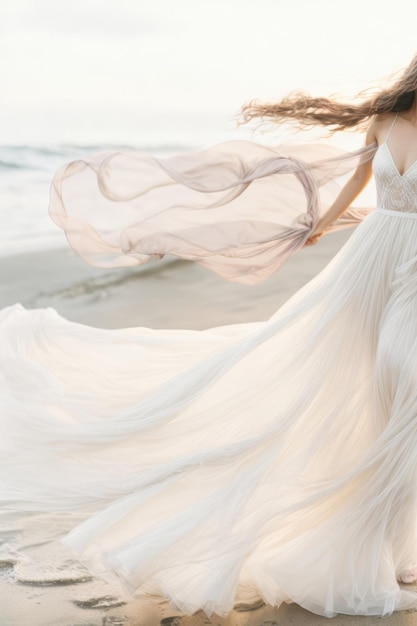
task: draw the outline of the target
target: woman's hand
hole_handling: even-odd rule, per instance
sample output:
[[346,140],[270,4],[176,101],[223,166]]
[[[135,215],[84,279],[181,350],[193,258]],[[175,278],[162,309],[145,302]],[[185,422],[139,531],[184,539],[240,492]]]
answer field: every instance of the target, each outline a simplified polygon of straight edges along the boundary
[[310,236],[308,240],[307,239],[304,245],[306,246],[315,244],[324,234],[322,231],[321,233],[317,233]]
[[306,241],[304,245],[306,246],[309,245],[314,245],[325,233],[325,229],[321,222],[319,221],[316,225],[316,226],[314,230]]

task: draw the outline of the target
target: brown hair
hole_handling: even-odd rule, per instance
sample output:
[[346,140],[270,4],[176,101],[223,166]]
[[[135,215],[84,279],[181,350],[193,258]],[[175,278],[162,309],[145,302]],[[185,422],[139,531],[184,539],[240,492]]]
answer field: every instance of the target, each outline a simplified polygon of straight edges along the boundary
[[417,55],[415,55],[410,64],[402,71],[390,88],[378,89],[372,96],[369,89],[359,93],[355,98],[366,98],[361,102],[354,104],[344,103],[335,98],[312,97],[304,92],[293,92],[279,101],[271,103],[263,103],[256,100],[252,100],[242,106],[238,114],[242,115],[237,125],[245,124],[254,118],[268,118],[273,122],[281,123],[290,120],[300,129],[307,129],[318,125],[329,127],[331,133],[338,131],[350,129],[363,129],[371,117],[377,114],[389,112],[399,112],[409,110],[414,103],[417,87]]

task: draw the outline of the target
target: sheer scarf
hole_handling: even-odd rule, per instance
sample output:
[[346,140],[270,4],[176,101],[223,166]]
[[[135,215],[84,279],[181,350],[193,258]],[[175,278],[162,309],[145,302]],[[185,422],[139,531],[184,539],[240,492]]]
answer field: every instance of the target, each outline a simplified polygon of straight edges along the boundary
[[[197,262],[226,279],[246,284],[258,283],[279,269],[288,258],[304,246],[319,219],[326,213],[340,190],[340,178],[354,170],[359,163],[372,158],[377,148],[376,144],[349,153],[329,145],[317,144],[281,145],[273,147],[244,140],[222,142],[203,151],[191,151],[161,159],[147,153],[108,151],[94,154],[61,167],[54,176],[51,187],[49,213],[54,222],[65,231],[69,244],[89,264],[99,267],[124,267],[140,265],[154,259],[169,255]],[[358,224],[373,208],[349,207],[325,232],[330,232]]]

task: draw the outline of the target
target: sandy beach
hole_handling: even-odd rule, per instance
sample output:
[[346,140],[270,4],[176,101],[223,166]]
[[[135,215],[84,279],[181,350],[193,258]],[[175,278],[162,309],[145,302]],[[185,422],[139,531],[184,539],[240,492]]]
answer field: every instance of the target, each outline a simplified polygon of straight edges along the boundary
[[[314,246],[307,247],[296,255],[273,277],[252,288],[227,282],[196,264],[169,259],[133,270],[99,270],[87,265],[68,249],[47,250],[3,258],[0,267],[0,304],[2,308],[19,302],[27,308],[52,307],[67,319],[93,326],[109,328],[136,326],[201,329],[226,324],[266,320],[298,289],[319,272],[337,252],[354,230],[348,229],[327,236]],[[168,626],[322,626],[329,624],[329,619],[314,615],[293,604],[283,605],[278,609],[264,605],[240,608],[224,619],[214,616],[208,618],[202,611],[192,616],[184,616],[163,601],[144,602],[125,597],[107,583],[92,578],[66,555],[61,553],[61,563],[67,563],[67,570],[61,568],[59,577],[56,571],[42,580],[31,577],[29,568],[16,571],[12,559],[0,560],[0,626]],[[341,615],[331,619],[334,626],[370,626],[382,623],[379,617],[354,617]],[[417,613],[411,611],[398,613],[384,619],[383,623],[392,626],[410,626],[417,623]],[[32,558],[41,559],[45,551],[62,550],[56,542],[50,542],[47,547],[40,542],[31,546]],[[13,531],[4,526],[0,535],[0,544],[8,541]],[[47,535],[47,527],[43,527],[43,533]]]
[[89,266],[69,248],[30,252],[0,259],[0,308],[19,302],[27,308],[53,307],[67,319],[97,327],[110,328],[145,326],[153,328],[179,328],[202,329],[227,324],[265,320],[269,318],[291,295],[321,270],[352,233],[353,228],[327,235],[314,246],[308,246],[294,256],[273,276],[255,286],[246,286],[224,280],[195,263],[167,258],[133,269],[99,269]]

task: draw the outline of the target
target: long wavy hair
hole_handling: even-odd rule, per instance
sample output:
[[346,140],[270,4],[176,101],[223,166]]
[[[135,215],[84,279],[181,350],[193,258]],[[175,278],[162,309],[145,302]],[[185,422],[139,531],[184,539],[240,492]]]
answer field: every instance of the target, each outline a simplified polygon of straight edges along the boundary
[[355,98],[363,101],[352,103],[343,102],[333,96],[327,98],[321,97],[313,97],[303,92],[293,92],[277,102],[260,102],[256,99],[250,101],[242,106],[237,115],[238,126],[247,123],[255,118],[262,118],[261,124],[266,118],[275,123],[292,122],[294,126],[300,129],[308,129],[315,126],[326,126],[331,133],[350,129],[363,130],[374,115],[389,112],[401,112],[410,109],[415,100],[417,87],[417,53],[409,65],[390,79],[394,82],[390,87],[373,90],[368,89],[359,93]]

